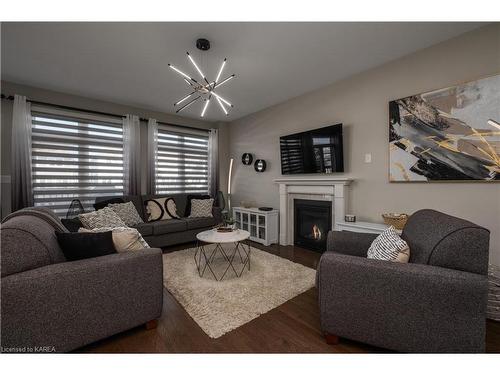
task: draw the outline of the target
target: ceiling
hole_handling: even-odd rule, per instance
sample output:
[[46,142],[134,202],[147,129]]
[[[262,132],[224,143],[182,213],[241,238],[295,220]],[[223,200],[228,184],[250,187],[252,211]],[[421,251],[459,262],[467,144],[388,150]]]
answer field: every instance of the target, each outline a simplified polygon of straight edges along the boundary
[[[482,23],[51,23],[44,23],[3,23],[1,31],[1,71],[3,80],[164,112],[176,113],[172,104],[190,92],[187,84],[166,65],[171,63],[196,78],[197,74],[187,59],[186,50],[190,52],[209,79],[215,76],[224,56],[228,59],[223,76],[233,73],[237,76],[217,91],[235,105],[226,117],[215,102],[210,104],[205,116],[206,120],[231,121],[294,97],[479,27]],[[212,48],[206,52],[198,51],[193,44],[199,36],[211,40]],[[199,117],[202,104],[197,103],[181,114],[187,117]]]

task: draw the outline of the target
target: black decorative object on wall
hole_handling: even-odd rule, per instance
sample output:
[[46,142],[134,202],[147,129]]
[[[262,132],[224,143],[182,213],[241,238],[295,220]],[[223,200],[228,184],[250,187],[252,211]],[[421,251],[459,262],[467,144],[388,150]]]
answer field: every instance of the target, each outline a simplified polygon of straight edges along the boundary
[[251,165],[253,161],[253,155],[250,153],[244,153],[242,156],[242,163],[245,165]]
[[265,160],[259,159],[257,159],[254,164],[254,167],[255,171],[260,172],[264,172],[266,169],[266,164]]

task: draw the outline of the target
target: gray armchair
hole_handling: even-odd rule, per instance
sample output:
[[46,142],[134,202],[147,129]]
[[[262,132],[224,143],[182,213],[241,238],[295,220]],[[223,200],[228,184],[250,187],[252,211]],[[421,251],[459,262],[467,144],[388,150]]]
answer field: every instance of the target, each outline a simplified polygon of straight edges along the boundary
[[366,258],[368,248],[377,235],[351,232],[329,232],[327,250],[322,256],[318,267],[317,284],[319,295],[321,326],[328,342],[335,344],[342,337],[401,352],[484,352],[487,290],[487,275],[489,240],[489,231],[470,222],[432,210],[420,210],[411,215],[401,235],[410,246],[410,263],[406,264],[375,260]]
[[32,208],[15,212],[2,223],[1,235],[1,347],[6,352],[14,352],[28,348],[35,350],[66,352],[123,331],[146,323],[146,328],[153,328],[162,311],[163,277],[162,253],[160,249],[146,249],[70,262],[66,261],[57,241],[54,230],[66,231],[59,219],[48,210]]

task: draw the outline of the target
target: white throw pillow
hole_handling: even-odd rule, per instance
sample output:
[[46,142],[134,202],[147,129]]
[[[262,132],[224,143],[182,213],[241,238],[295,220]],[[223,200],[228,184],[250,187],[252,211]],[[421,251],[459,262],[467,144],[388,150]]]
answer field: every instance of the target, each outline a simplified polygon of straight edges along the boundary
[[116,227],[114,228],[98,228],[92,229],[80,228],[78,232],[104,232],[111,231],[113,243],[117,252],[123,252],[143,249],[146,248],[150,248],[149,244],[145,241],[137,229],[133,228],[125,227]]
[[89,213],[81,214],[78,216],[82,224],[85,228],[90,229],[106,227],[110,228],[121,227],[126,227],[127,225],[120,218],[111,208],[105,207],[105,208],[95,211]]
[[191,218],[202,217],[213,217],[212,212],[212,210],[214,199],[212,198],[208,199],[192,199],[191,202],[191,212],[189,217]]
[[130,201],[125,203],[120,203],[108,204],[107,208],[108,207],[112,209],[122,220],[127,226],[134,226],[138,224],[143,223],[143,221],[138,212],[133,202]]
[[395,262],[408,263],[410,254],[410,249],[406,241],[401,238],[393,226],[391,226],[383,231],[372,243],[368,251],[367,256],[370,259],[375,259],[391,261]]
[[177,212],[176,204],[174,199],[170,197],[164,197],[160,198],[151,199],[146,201],[146,205],[147,221],[150,222],[154,221],[167,220],[175,218],[180,218]]

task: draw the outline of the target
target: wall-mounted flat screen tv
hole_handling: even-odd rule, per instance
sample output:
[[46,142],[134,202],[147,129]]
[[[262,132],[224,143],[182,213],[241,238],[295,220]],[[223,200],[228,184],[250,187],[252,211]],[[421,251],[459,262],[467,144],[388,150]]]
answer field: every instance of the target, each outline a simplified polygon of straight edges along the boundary
[[302,174],[344,172],[343,157],[343,147],[342,124],[337,124],[312,130],[280,137],[281,165],[282,174]]

